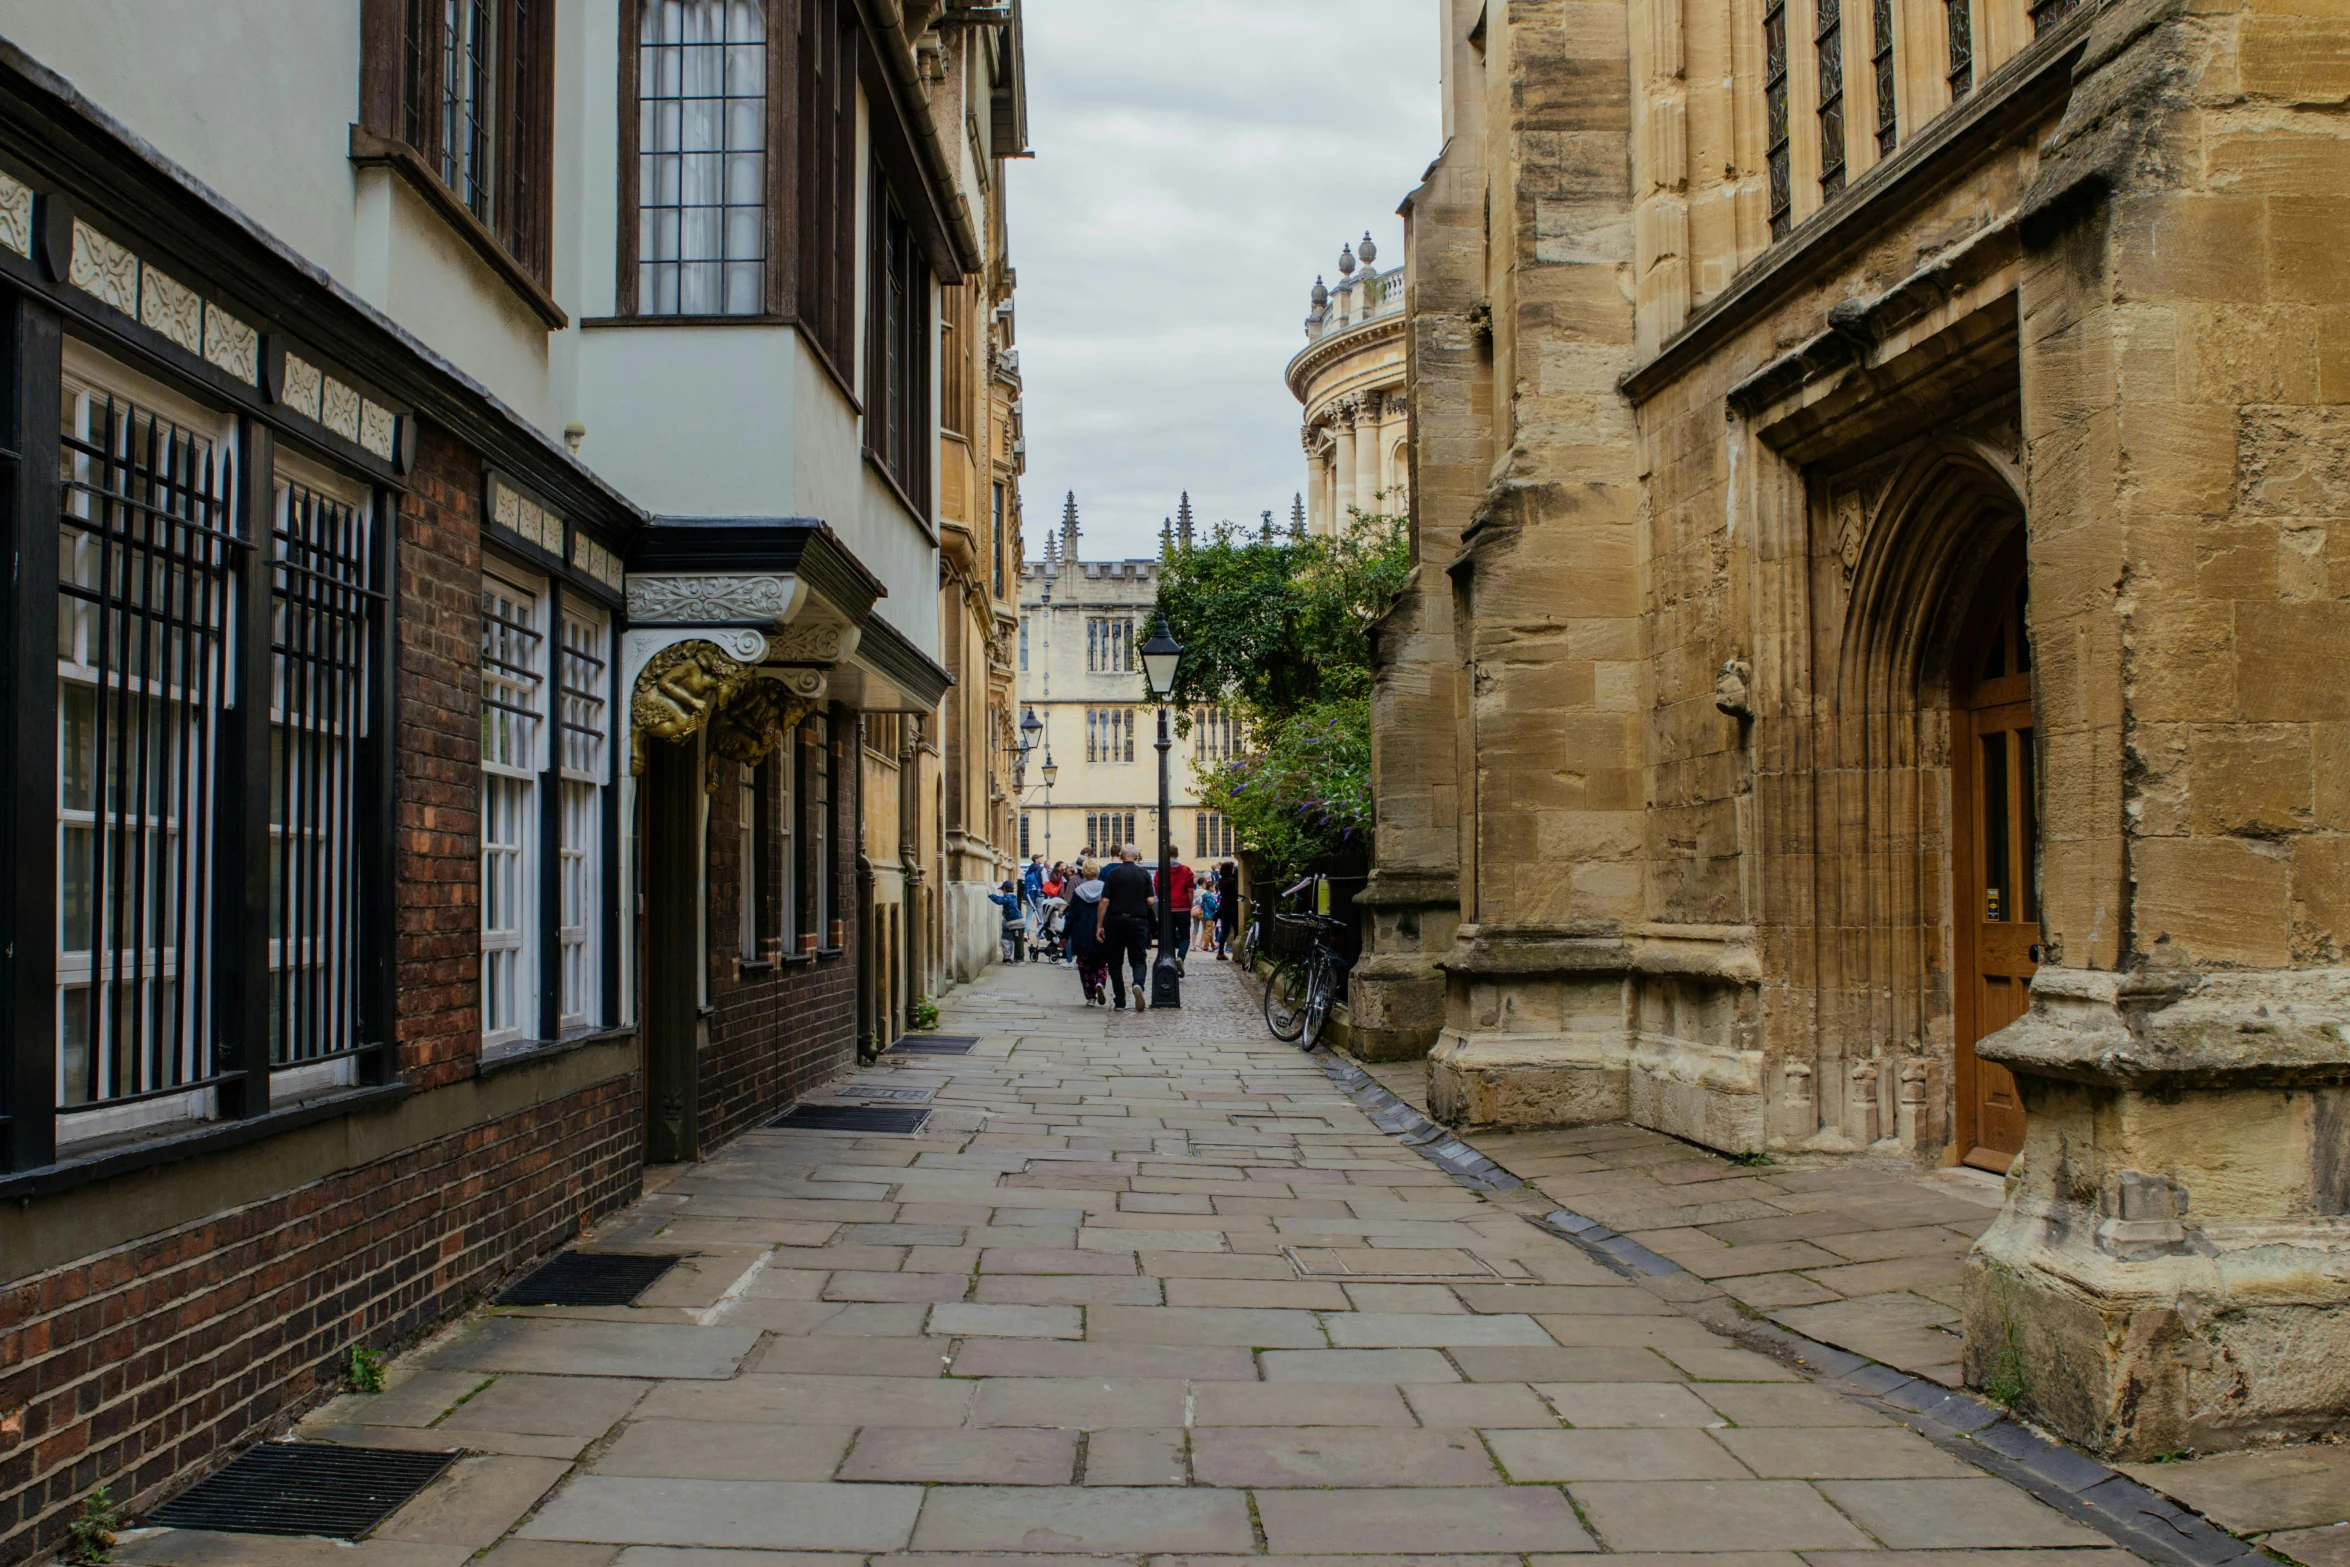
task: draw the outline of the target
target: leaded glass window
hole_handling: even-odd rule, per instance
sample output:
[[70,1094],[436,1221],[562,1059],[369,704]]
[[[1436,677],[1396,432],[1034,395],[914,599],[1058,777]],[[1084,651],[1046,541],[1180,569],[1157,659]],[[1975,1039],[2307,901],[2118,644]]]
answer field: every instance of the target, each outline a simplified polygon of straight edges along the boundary
[[1790,163],[1787,28],[1785,0],[1770,0],[1764,14],[1766,61],[1765,80],[1770,231],[1774,240],[1786,236],[1791,226],[1791,167]]
[[766,309],[768,72],[765,12],[760,0],[644,0],[639,33],[639,307],[645,314],[755,315]]
[[1892,0],[1871,0],[1872,64],[1874,76],[1877,150],[1880,157],[1888,156],[1898,147],[1897,94],[1894,57]]
[[1844,188],[1846,173],[1845,101],[1841,25],[1841,0],[1816,0],[1815,53],[1819,94],[1818,122],[1820,133],[1820,185],[1823,199],[1832,198]]

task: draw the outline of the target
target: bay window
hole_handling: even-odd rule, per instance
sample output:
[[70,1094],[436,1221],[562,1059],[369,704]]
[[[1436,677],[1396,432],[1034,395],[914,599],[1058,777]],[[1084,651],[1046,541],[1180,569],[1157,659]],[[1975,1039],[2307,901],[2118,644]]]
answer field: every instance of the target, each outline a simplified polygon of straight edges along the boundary
[[756,315],[768,312],[770,71],[765,6],[761,0],[642,0],[638,25],[637,310],[648,315]]

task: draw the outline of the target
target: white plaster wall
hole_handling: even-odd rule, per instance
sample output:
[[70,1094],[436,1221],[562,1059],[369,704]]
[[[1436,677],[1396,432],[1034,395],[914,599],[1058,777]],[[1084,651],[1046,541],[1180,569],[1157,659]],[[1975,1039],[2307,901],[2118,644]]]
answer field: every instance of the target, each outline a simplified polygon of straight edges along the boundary
[[[385,173],[355,171],[348,158],[350,125],[358,118],[359,5],[347,0],[0,0],[0,34],[74,83],[78,89],[281,240],[386,313],[534,422],[559,433],[548,336],[543,324],[440,219]],[[553,289],[559,301],[576,288],[562,236],[565,213],[577,206],[577,167],[556,171],[557,259]],[[575,96],[576,64],[558,46],[559,101]]]
[[340,277],[352,263],[352,171],[348,161],[348,126],[358,118],[359,5],[353,0],[91,0],[0,0],[0,35],[69,79],[97,103],[282,239]]
[[792,328],[749,326],[714,328],[681,326],[594,330],[581,333],[576,407],[587,432],[579,455],[597,472],[658,516],[776,516],[797,514],[798,454],[812,443],[800,419],[799,341]]

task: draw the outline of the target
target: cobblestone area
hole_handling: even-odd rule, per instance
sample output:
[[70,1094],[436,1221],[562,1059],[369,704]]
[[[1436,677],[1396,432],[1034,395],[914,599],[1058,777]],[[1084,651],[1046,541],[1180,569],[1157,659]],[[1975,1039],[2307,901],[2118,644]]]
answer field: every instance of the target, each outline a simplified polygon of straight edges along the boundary
[[591,1238],[591,1248],[677,1253],[684,1261],[631,1308],[495,1310],[399,1362],[385,1394],[340,1399],[304,1428],[308,1440],[466,1450],[455,1470],[356,1548],[232,1535],[141,1534],[119,1554],[138,1563],[340,1562],[360,1567],[457,1567],[484,1551],[492,1567],[848,1567],[909,1554],[1055,1567],[1070,1559],[1358,1557],[1364,1567],[1443,1557],[1463,1567],[1540,1567],[1572,1553],[1638,1553],[1659,1567],[1699,1552],[1724,1567],[1846,1567],[1916,1551],[1954,1567],[2123,1567],[2134,1559],[2100,1534],[1870,1406],[1732,1342],[1379,1134],[1308,1057],[1268,1039],[1229,967],[1193,963],[1183,1011],[1119,1016],[1081,1007],[1067,969],[1004,969],[950,998],[942,1031],[979,1036],[968,1058],[894,1056],[823,1097],[845,1102],[876,1088],[929,1093],[935,1116],[917,1137],[756,1130],[673,1180]]

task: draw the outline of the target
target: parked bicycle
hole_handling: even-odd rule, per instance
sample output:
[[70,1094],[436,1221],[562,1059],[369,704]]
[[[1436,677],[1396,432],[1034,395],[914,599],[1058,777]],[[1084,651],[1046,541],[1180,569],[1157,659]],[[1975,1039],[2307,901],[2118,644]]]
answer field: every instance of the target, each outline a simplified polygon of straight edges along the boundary
[[1313,933],[1307,953],[1282,960],[1267,981],[1263,1006],[1267,1025],[1274,1037],[1309,1050],[1315,1047],[1327,1022],[1330,1008],[1339,995],[1348,965],[1340,943],[1348,928],[1345,922],[1316,914],[1277,914],[1280,924]]
[[[1248,901],[1249,917],[1238,938],[1234,960],[1246,971],[1253,972],[1255,960],[1265,951],[1265,902],[1252,896]],[[1276,903],[1296,897],[1313,887],[1315,879],[1310,876],[1279,893]]]

